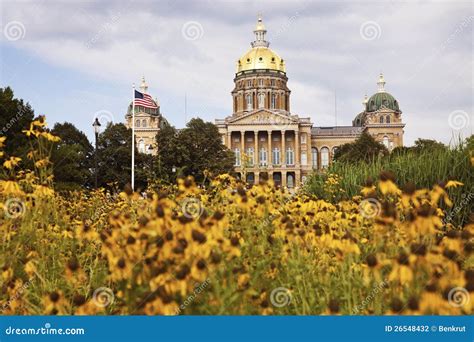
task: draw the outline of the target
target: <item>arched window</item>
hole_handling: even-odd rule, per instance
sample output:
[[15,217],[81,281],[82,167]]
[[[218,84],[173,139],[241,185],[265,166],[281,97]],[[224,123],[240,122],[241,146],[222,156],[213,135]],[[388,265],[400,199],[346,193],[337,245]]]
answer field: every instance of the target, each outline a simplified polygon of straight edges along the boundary
[[253,147],[249,147],[247,150],[247,155],[249,163],[249,165],[254,165],[254,149]]
[[262,166],[266,166],[267,164],[267,152],[265,148],[261,148],[260,150],[259,157],[260,165]]
[[135,127],[140,127],[140,120],[138,119],[136,120],[135,121]]
[[259,108],[264,108],[265,106],[265,94],[263,93],[259,93],[258,98],[258,104]]
[[145,119],[143,119],[142,122],[142,127],[147,127],[147,123]]
[[323,147],[322,149],[321,147],[321,167],[323,168],[327,168],[329,165],[329,150],[327,147]]
[[294,165],[294,153],[292,148],[290,147],[289,147],[286,152],[286,164],[289,165]]
[[375,103],[373,100],[370,102],[370,107],[372,111],[375,111],[376,108]]
[[247,106],[247,110],[251,110],[253,107],[252,95],[251,94],[247,94],[246,99]]
[[280,149],[278,148],[274,148],[273,151],[273,155],[272,157],[274,166],[275,165],[279,165],[280,163]]
[[240,150],[241,149],[237,148],[235,150],[234,148],[235,160],[235,166],[240,166],[241,164],[241,157]]
[[391,121],[391,119],[389,115],[387,115],[386,118],[386,123],[390,123]]
[[384,118],[382,115],[379,119],[380,123],[384,123]]
[[247,183],[250,184],[254,184],[255,180],[254,174],[255,173],[251,172],[247,174],[246,179]]
[[276,94],[272,94],[271,97],[271,109],[275,109],[276,107]]
[[386,136],[384,136],[383,139],[383,143],[387,149],[390,147],[390,142],[388,137]]
[[315,169],[319,168],[318,167],[318,153],[317,148],[313,147],[311,150],[312,167]]
[[144,153],[146,152],[144,140],[142,139],[140,139],[138,143],[138,150],[140,153]]
[[293,188],[294,186],[294,178],[293,174],[288,174],[287,177],[287,187],[289,188]]

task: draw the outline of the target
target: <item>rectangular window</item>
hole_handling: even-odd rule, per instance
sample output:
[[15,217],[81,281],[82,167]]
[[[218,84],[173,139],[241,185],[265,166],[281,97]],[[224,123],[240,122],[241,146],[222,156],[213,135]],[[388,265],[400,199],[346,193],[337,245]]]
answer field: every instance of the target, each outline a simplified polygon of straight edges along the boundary
[[254,164],[254,149],[252,148],[248,148],[247,151],[247,156],[249,164],[249,165],[253,166]]
[[306,152],[302,152],[301,155],[301,165],[307,165],[307,157]]
[[234,150],[235,158],[235,165],[233,166],[240,166],[241,164],[241,160],[240,151],[238,148]]
[[273,164],[275,165],[279,165],[280,163],[280,152],[278,148],[275,148],[273,151]]
[[301,137],[301,143],[304,144],[306,143],[306,134],[302,134]]
[[266,166],[267,164],[267,151],[263,148],[261,149],[260,150],[260,157],[259,155],[260,165],[262,166]]
[[294,165],[294,154],[292,149],[288,149],[286,152],[286,164],[289,165]]

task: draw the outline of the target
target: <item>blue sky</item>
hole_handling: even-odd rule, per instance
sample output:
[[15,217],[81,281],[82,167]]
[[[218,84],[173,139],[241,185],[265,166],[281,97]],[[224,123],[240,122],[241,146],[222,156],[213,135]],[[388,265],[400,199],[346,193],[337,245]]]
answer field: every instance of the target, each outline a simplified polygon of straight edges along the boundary
[[[262,12],[272,48],[286,61],[293,114],[311,118],[315,126],[334,125],[334,92],[337,91],[338,125],[349,125],[356,114],[362,110],[362,96],[375,94],[378,75],[382,70],[387,81],[386,89],[399,100],[406,126],[405,142],[409,145],[418,137],[438,139],[446,143],[455,135],[469,136],[473,131],[473,36],[474,14],[472,2],[451,1],[447,2],[349,1],[261,1],[257,2],[235,1],[17,1],[3,0],[1,4],[0,67],[0,87],[11,86],[17,96],[31,103],[37,114],[46,114],[50,127],[56,122],[69,121],[92,137],[92,122],[95,116],[121,123],[131,96],[131,83],[139,83],[142,75],[146,76],[150,93],[157,98],[168,121],[181,128],[190,117],[199,116],[210,121],[231,115],[231,96],[236,60],[249,49],[257,14]],[[184,116],[184,98],[186,92],[188,115]]]

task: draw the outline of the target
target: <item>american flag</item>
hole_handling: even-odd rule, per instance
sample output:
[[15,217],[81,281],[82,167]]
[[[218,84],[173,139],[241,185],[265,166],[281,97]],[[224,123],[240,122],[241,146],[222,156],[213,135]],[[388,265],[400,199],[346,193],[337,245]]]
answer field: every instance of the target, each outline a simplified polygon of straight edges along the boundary
[[135,89],[134,104],[136,105],[143,106],[143,107],[155,109],[159,107],[157,105],[150,95],[142,93],[136,90]]

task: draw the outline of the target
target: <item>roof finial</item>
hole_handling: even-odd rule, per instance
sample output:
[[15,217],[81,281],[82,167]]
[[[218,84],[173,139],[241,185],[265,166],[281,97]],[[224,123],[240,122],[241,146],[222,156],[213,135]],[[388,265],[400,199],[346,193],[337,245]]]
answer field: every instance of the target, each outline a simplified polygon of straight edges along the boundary
[[383,73],[380,73],[379,77],[379,81],[377,82],[378,86],[378,90],[379,94],[381,92],[385,92],[385,91],[384,87],[386,82],[385,82],[384,78]]
[[142,92],[143,93],[147,93],[148,91],[148,86],[145,80],[145,78],[146,77],[142,76],[142,81],[140,87],[140,88]]
[[362,103],[365,108],[368,102],[368,97],[366,93],[365,95]]
[[256,27],[254,31],[255,36],[255,40],[251,44],[252,47],[268,47],[270,43],[265,40],[265,36],[266,32],[267,32],[263,23],[263,19],[261,14],[259,14],[257,18],[257,22]]

